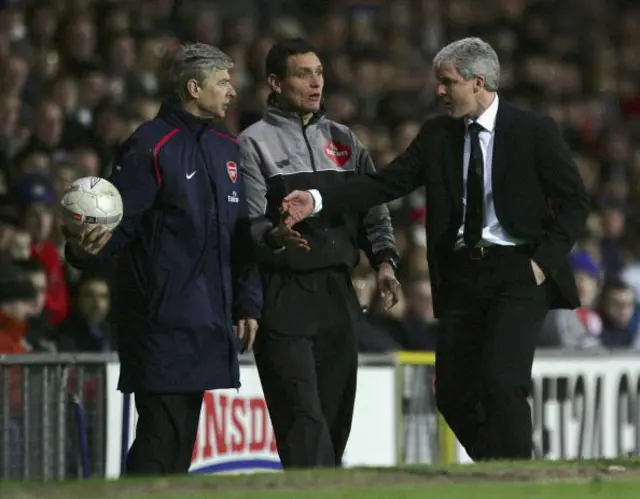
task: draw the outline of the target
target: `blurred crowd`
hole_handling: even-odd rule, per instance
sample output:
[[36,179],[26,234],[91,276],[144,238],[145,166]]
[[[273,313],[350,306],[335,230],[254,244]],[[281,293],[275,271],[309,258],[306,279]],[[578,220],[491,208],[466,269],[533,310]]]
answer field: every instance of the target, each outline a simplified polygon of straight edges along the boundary
[[[0,0],[0,354],[33,351],[112,351],[116,340],[108,325],[111,297],[108,278],[98,273],[81,275],[65,263],[57,201],[68,184],[78,177],[93,175],[109,176],[115,149],[139,124],[154,117],[162,100],[164,61],[181,41],[203,41],[220,47],[235,59],[234,83],[239,93],[227,123],[235,134],[261,117],[268,93],[263,68],[265,54],[277,37],[305,36],[316,45],[326,68],[325,108],[331,118],[350,125],[381,168],[409,145],[424,119],[439,111],[430,61],[440,47],[453,39],[473,35],[482,37],[494,45],[502,61],[502,97],[551,114],[561,126],[592,198],[594,210],[571,258],[583,306],[575,311],[551,311],[540,335],[540,347],[640,347],[640,258],[640,188],[640,104],[640,3],[620,0],[273,0],[54,0],[42,1]],[[362,351],[432,350],[439,325],[433,317],[429,274],[425,259],[424,194],[418,191],[390,205],[402,259],[399,271],[404,293],[399,304],[387,313],[378,305],[375,274],[364,259],[352,276],[363,310],[361,337]]]

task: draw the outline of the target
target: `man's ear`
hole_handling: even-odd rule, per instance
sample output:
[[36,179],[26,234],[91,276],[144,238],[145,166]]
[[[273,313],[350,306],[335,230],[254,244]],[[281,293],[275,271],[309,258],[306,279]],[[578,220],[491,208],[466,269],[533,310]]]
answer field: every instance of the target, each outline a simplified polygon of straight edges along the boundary
[[474,82],[474,92],[477,92],[484,88],[485,88],[485,79],[483,75],[479,75],[475,77]]
[[186,84],[188,94],[194,99],[195,99],[199,98],[200,88],[196,80],[197,79],[191,78],[193,79],[188,80]]
[[274,93],[279,94],[282,92],[282,87],[280,79],[274,74],[270,74],[267,78],[267,81],[271,89]]

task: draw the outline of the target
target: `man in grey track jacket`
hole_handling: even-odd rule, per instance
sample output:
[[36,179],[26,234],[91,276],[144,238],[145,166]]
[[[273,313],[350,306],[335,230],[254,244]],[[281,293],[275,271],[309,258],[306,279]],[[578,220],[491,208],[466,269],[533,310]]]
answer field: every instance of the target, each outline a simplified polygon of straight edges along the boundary
[[350,271],[357,264],[361,248],[378,271],[378,284],[384,305],[389,307],[396,303],[399,285],[395,277],[398,255],[387,206],[379,206],[358,215],[344,214],[333,217],[313,217],[288,230],[280,221],[279,207],[284,196],[296,189],[320,188],[375,169],[368,153],[349,128],[326,118],[322,109],[323,76],[321,63],[313,46],[299,38],[274,44],[266,58],[266,73],[272,91],[264,118],[240,134],[241,161],[240,170],[245,184],[253,237],[259,257],[264,293],[264,303],[260,329],[254,348],[254,354],[275,433],[281,462],[284,468],[340,466],[350,431],[356,390],[358,358],[355,326],[360,310],[350,277]]

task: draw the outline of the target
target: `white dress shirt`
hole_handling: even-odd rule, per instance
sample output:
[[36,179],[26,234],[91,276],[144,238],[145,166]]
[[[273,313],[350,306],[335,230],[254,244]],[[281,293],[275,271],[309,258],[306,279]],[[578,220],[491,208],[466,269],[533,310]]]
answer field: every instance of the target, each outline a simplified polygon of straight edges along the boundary
[[[492,184],[492,164],[494,148],[495,126],[499,102],[497,93],[492,102],[483,114],[479,116],[475,122],[484,128],[479,133],[479,140],[484,161],[484,224],[481,239],[477,246],[501,245],[506,246],[514,246],[524,242],[507,234],[505,230],[500,226],[495,209]],[[463,155],[463,219],[459,230],[455,250],[463,246],[464,221],[465,217],[467,197],[466,193],[471,144],[468,126],[474,121],[469,118],[465,118],[465,124],[467,128],[465,135]]]

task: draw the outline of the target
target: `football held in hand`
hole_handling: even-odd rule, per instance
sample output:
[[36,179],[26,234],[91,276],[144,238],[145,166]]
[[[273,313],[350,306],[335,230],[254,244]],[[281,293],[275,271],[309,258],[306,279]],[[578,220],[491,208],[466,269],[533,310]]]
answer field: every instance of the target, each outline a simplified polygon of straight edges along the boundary
[[97,226],[101,226],[110,231],[116,228],[122,220],[123,212],[123,203],[119,192],[115,186],[104,178],[90,176],[78,179],[71,184],[62,197],[61,203],[63,210],[63,218],[65,226],[72,232],[82,232]]

